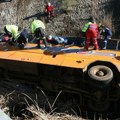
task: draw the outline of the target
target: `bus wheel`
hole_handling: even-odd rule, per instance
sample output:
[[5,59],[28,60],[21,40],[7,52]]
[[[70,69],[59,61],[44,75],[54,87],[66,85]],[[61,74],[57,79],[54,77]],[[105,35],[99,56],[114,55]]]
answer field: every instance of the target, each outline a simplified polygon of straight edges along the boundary
[[90,67],[88,70],[88,75],[91,82],[94,81],[92,82],[98,85],[107,85],[112,81],[113,77],[113,71],[111,70],[112,69],[107,66],[103,65],[97,65]]

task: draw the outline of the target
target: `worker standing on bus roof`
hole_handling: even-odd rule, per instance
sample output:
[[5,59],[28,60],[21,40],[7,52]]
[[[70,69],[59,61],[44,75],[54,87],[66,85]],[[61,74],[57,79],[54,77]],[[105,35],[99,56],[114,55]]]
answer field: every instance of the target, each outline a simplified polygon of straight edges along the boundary
[[98,48],[97,35],[98,31],[98,27],[94,19],[92,21],[91,19],[91,24],[89,25],[87,30],[86,33],[86,40],[85,45],[86,43],[85,47],[87,51],[88,50],[91,40],[92,40],[94,47],[95,50],[99,49]]
[[18,34],[18,26],[14,25],[5,25],[4,29],[5,33],[9,38],[9,45],[14,45],[15,40]]
[[45,45],[46,48],[48,44],[46,41],[45,31],[45,27],[44,23],[40,20],[35,20],[35,18],[31,24],[31,31],[33,35],[34,33],[37,41],[38,46],[37,44],[38,49],[39,48],[41,48],[40,45],[40,40],[44,40],[43,41]]
[[111,37],[112,36],[112,32],[109,28],[104,25],[101,25],[102,31],[100,34],[101,35],[105,36],[104,37],[104,45],[102,49],[107,49],[107,45],[108,41]]
[[86,37],[86,32],[88,28],[88,27],[91,23],[90,20],[89,22],[85,24],[82,30],[82,37]]

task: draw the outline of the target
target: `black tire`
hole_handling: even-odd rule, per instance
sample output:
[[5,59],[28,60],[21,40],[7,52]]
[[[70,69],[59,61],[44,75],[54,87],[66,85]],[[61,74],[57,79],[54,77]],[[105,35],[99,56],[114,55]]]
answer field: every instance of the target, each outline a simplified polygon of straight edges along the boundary
[[93,84],[102,85],[107,85],[112,81],[113,77],[113,71],[111,70],[112,69],[104,65],[94,65],[96,66],[92,66],[92,67],[88,69],[88,74],[90,81],[93,81]]

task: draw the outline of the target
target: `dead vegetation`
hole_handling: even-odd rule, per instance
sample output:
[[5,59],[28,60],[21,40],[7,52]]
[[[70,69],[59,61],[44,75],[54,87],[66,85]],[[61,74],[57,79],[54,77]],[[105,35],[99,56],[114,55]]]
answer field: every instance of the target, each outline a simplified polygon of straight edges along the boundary
[[77,116],[77,114],[75,115],[71,115],[64,113],[59,113],[55,112],[55,108],[56,109],[54,106],[57,101],[59,96],[60,96],[61,92],[61,90],[58,94],[52,103],[49,102],[51,101],[49,101],[47,96],[46,95],[43,91],[41,91],[45,98],[50,109],[49,108],[49,112],[47,112],[42,108],[40,108],[38,102],[37,103],[38,99],[36,94],[36,100],[35,100],[27,95],[28,94],[22,93],[21,92],[22,96],[22,99],[23,97],[24,101],[19,101],[20,94],[19,96],[18,94],[18,98],[17,98],[13,96],[17,93],[14,91],[4,96],[2,95],[0,95],[0,106],[3,111],[9,116],[10,116],[12,120],[22,120],[20,119],[25,120],[85,120]]
[[[14,82],[2,82],[1,80],[0,85],[0,108],[13,120],[86,120],[90,119],[97,120],[103,120],[104,117],[107,120],[109,120],[108,116],[112,114],[110,113],[105,114],[107,115],[102,115],[102,113],[97,114],[87,110],[86,108],[79,105],[79,102],[78,97],[77,97],[72,94],[63,94],[61,90],[59,93],[53,93],[41,90],[40,88],[26,84],[22,84]],[[77,106],[77,110],[76,108]]]

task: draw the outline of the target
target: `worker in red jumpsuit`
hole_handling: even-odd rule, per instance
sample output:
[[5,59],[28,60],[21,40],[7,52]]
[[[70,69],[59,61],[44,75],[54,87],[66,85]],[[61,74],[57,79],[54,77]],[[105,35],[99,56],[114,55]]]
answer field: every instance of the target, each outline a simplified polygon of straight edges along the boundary
[[94,50],[96,50],[100,47],[98,47],[97,37],[98,31],[98,27],[95,21],[93,20],[91,20],[91,24],[89,25],[87,30],[86,33],[86,37],[85,46],[86,50],[88,50],[91,40],[94,46]]
[[53,6],[49,1],[45,7],[45,12],[47,15],[48,20],[52,17],[54,17],[54,13]]

